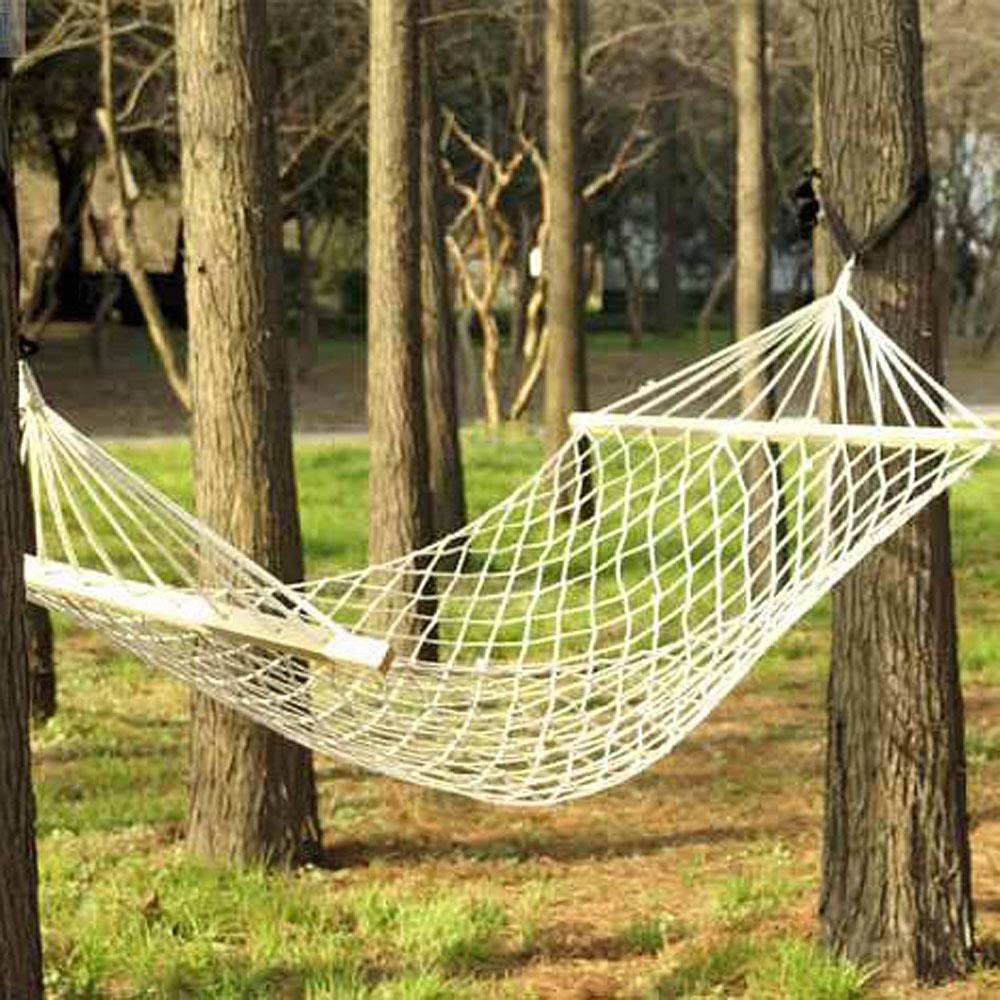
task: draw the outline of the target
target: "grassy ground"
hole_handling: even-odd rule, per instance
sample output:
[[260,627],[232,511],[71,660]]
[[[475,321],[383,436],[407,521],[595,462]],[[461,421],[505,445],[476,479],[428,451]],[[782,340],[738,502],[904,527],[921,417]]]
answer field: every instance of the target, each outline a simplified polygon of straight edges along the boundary
[[[822,793],[825,612],[821,607],[779,647],[692,738],[654,770],[609,795],[548,812],[502,811],[403,786],[322,760],[318,762],[328,852],[325,866],[290,874],[221,870],[186,859],[182,835],[185,799],[187,691],[113,651],[97,637],[60,626],[61,710],[55,721],[34,734],[48,986],[54,996],[293,997],[352,998],[726,996],[844,1000],[865,995],[913,995],[824,957],[814,941]],[[962,660],[967,696],[976,891],[980,940],[1000,938],[1000,518],[1000,462],[995,462],[956,491],[956,554],[962,622]],[[299,449],[300,483],[310,570],[315,573],[364,562],[366,454],[360,445]],[[471,505],[481,511],[536,466],[541,448],[532,436],[511,433],[501,443],[479,434],[467,438]],[[190,496],[186,450],[179,446],[121,448],[121,457],[184,501]],[[969,982],[943,990],[946,997],[990,996],[1000,990],[1000,974],[984,967]]]

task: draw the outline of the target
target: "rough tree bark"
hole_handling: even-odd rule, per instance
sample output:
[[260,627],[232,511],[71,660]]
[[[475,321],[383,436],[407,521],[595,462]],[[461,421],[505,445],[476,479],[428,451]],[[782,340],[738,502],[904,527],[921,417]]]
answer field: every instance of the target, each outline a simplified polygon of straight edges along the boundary
[[[176,18],[183,205],[189,327],[195,497],[198,516],[254,559],[286,581],[301,579],[302,557],[292,453],[288,360],[281,315],[281,265],[274,130],[270,100],[266,0],[176,0]],[[315,786],[310,753],[198,694],[192,700],[192,777],[187,839],[194,853],[238,863],[284,864],[316,855],[319,845]]]
[[[947,499],[940,499],[869,557],[835,592],[831,673],[828,692],[827,784],[821,913],[826,939],[831,949],[857,962],[875,963],[888,972],[929,980],[949,978],[968,970],[973,942],[962,703],[956,660],[955,616]],[[853,4],[818,5],[818,83],[822,108],[824,197],[836,207],[858,240],[903,197],[911,180],[927,168],[919,0],[861,0]],[[925,201],[880,251],[872,252],[854,278],[852,292],[867,310],[928,372],[941,377],[941,340],[934,330],[932,208]]]
[[[374,564],[396,557],[427,543],[433,530],[428,483],[428,451],[422,351],[420,276],[420,133],[418,31],[421,0],[375,0],[370,5],[369,244],[368,405],[370,454],[369,491],[369,558]],[[420,630],[416,619],[412,628],[401,629],[412,634]]]
[[[459,529],[467,520],[459,434],[459,413],[456,384],[456,327],[449,277],[443,218],[442,183],[440,164],[441,120],[437,97],[434,25],[426,22],[420,29],[421,207],[421,301],[423,336],[423,357],[428,428],[428,463],[434,536],[439,537]],[[430,14],[435,9],[432,0],[424,0],[424,11]]]
[[587,409],[583,329],[582,238],[580,163],[580,116],[581,6],[573,0],[546,0],[545,46],[547,119],[546,124],[548,166],[550,179],[551,217],[546,251],[548,344],[545,375],[545,434],[549,453],[557,451],[569,437],[569,415],[575,410]]
[[28,729],[29,710],[25,645],[22,528],[22,493],[18,459],[16,352],[18,250],[10,136],[10,60],[0,60],[0,178],[3,200],[0,210],[0,468],[4,469],[0,481],[0,615],[4,624],[0,631],[0,827],[0,997],[32,1000],[43,996],[38,908],[38,883]]

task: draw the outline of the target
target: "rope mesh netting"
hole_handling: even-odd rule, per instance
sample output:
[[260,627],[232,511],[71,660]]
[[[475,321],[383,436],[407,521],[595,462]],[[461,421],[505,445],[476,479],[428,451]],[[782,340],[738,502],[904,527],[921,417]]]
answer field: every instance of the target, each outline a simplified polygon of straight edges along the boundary
[[941,387],[885,335],[848,294],[846,272],[834,292],[751,337],[597,412],[574,416],[571,439],[535,476],[461,531],[389,564],[291,587],[283,586],[114,460],[45,405],[27,370],[22,377],[23,450],[32,485],[37,555],[26,557],[30,598],[68,615],[227,705],[315,750],[408,781],[502,804],[547,805],[599,792],[632,777],[665,755],[703,719],[782,635],[857,562],[988,453],[999,436]]

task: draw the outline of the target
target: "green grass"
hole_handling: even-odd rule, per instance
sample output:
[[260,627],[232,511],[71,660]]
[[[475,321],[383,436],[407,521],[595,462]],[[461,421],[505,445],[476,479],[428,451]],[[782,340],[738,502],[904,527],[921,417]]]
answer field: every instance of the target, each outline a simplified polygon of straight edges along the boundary
[[680,998],[741,996],[753,1000],[857,1000],[864,995],[866,983],[871,976],[851,965],[829,958],[817,945],[799,938],[782,938],[760,941],[744,936],[737,936],[711,948],[696,948],[683,953],[672,969],[654,984],[649,996],[661,1000]]
[[[269,874],[213,868],[188,859],[179,838],[185,807],[187,691],[60,621],[61,712],[34,735],[43,913],[49,992],[54,997],[252,997],[427,998],[532,995],[509,975],[562,960],[551,939],[576,919],[574,897],[586,893],[598,862],[574,856],[542,866],[540,859],[562,841],[552,833],[564,814],[525,820],[520,813],[485,810],[430,793],[405,793],[321,762],[324,823],[335,842],[380,840],[388,846],[364,869]],[[850,1000],[864,993],[865,973],[827,959],[816,945],[787,929],[788,914],[816,889],[792,862],[791,849],[772,836],[734,853],[724,833],[756,800],[788,791],[788,765],[765,774],[756,761],[772,751],[782,762],[815,754],[808,741],[821,739],[821,724],[767,716],[746,720],[740,743],[713,755],[703,746],[685,760],[712,811],[706,840],[664,850],[677,895],[654,903],[642,896],[598,933],[612,954],[646,963],[642,988],[652,997],[740,996]],[[993,460],[955,490],[953,505],[963,677],[976,690],[1000,680],[1000,463]],[[308,569],[314,576],[365,564],[367,455],[361,444],[298,448],[299,483]],[[465,436],[470,509],[482,513],[538,468],[542,450],[537,437],[519,430],[493,437],[479,430]],[[818,714],[825,664],[824,607],[767,657],[755,676],[754,691],[790,705],[812,696]],[[191,496],[186,447],[116,448],[118,456],[186,505]],[[411,863],[393,862],[392,844],[403,839],[418,853],[429,821],[459,839],[471,826],[482,834],[457,849],[456,859],[421,861],[420,877],[396,883]],[[1000,742],[995,727],[970,719],[968,746],[976,782],[995,781]],[[667,811],[645,816],[649,827],[607,833],[609,865],[636,849],[631,839],[669,833],[687,817]],[[626,813],[633,798],[624,791],[589,808]],[[751,787],[730,762],[742,756],[758,772]],[[654,781],[640,795],[667,795]]]
[[744,929],[780,912],[783,907],[795,898],[799,888],[793,881],[776,872],[732,876],[721,883],[716,891],[712,907],[715,918],[721,926],[731,929]]
[[127,996],[249,997],[274,995],[281,989],[296,995],[340,997],[453,996],[464,991],[467,978],[494,955],[505,918],[497,904],[455,891],[439,891],[427,896],[402,893],[376,881],[361,891],[334,893],[315,872],[270,876],[259,871],[230,871],[192,863],[176,848],[166,853],[157,870],[150,872],[141,856],[121,857],[91,850],[85,841],[69,833],[52,836],[42,857],[43,910],[46,922],[50,991],[67,996],[100,996],[113,983],[127,984]]

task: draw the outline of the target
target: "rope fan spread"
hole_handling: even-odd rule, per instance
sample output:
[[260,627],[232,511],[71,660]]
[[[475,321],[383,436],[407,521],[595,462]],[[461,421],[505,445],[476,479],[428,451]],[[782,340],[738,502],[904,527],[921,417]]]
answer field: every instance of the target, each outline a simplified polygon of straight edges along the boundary
[[281,584],[87,439],[45,404],[29,371],[21,367],[22,449],[31,484],[35,545],[25,564],[30,599],[68,615],[203,692],[306,746],[390,776],[499,804],[548,805],[600,792],[635,775],[665,755],[714,708],[779,637],[860,560],[1000,443],[1000,437],[931,378],[867,317],[848,291],[849,268],[832,293],[753,336],[597,412],[574,415],[570,442],[531,479],[460,532],[388,564],[292,587]]

